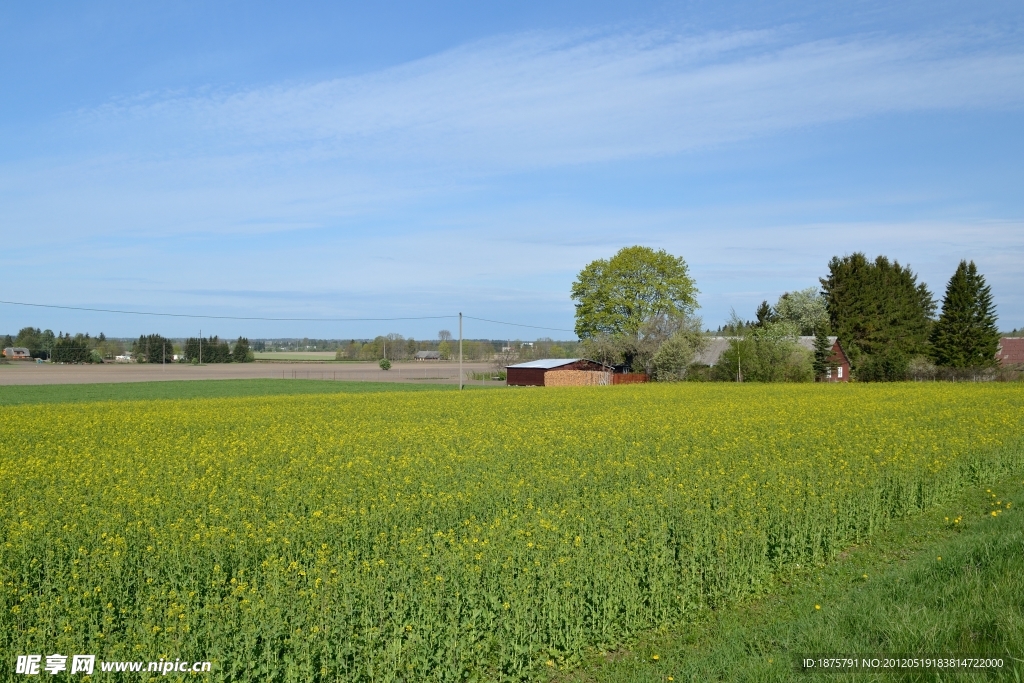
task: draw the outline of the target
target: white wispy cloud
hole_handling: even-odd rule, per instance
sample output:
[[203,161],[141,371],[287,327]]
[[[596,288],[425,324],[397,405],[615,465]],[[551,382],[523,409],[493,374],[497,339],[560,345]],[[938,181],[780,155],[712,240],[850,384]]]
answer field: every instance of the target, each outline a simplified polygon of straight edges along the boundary
[[158,136],[178,142],[181,154],[270,154],[284,164],[346,159],[365,164],[395,161],[514,169],[671,154],[794,128],[890,112],[951,108],[1014,107],[1024,103],[1024,52],[1017,46],[954,35],[869,36],[791,43],[779,32],[742,32],[696,36],[652,32],[631,35],[513,36],[471,44],[401,66],[354,77],[231,91],[143,96],[78,113],[93,126],[110,126],[130,139]]
[[470,44],[406,64],[353,77],[252,88],[210,88],[197,92],[152,92],[127,96],[90,109],[71,112],[37,135],[35,153],[0,165],[0,197],[10,221],[44,235],[60,233],[71,223],[101,235],[146,229],[170,232],[279,232],[321,227],[364,216],[377,216],[437,198],[447,201],[472,195],[476,186],[502,174],[668,156],[807,127],[887,113],[956,108],[1016,108],[1024,104],[1024,48],[1010,39],[963,34],[912,36],[861,35],[841,39],[798,41],[784,31],[741,31],[694,36],[667,32],[510,35]]

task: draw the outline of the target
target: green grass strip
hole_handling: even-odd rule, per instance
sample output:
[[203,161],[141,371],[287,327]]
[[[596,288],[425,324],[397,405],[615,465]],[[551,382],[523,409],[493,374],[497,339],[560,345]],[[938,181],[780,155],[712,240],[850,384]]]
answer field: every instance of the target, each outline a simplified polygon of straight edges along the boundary
[[[739,607],[705,615],[697,625],[683,630],[651,634],[627,651],[600,654],[572,674],[555,674],[555,680],[601,683],[657,683],[689,681],[925,681],[1024,680],[1024,516],[1016,506],[1024,504],[1024,484],[1017,475],[1013,480],[972,490],[957,500],[897,525],[850,550],[828,566],[805,567],[773,594]],[[979,672],[922,670],[884,673],[808,673],[796,670],[799,657],[816,655],[855,655],[859,658],[892,655],[925,656],[992,656],[1004,659],[1002,671]]]
[[312,394],[399,392],[422,391],[450,391],[458,389],[456,385],[388,382],[356,382],[322,380],[260,379],[202,380],[46,385],[0,386],[0,406],[34,404],[65,403],[82,403],[106,401],[206,398]]

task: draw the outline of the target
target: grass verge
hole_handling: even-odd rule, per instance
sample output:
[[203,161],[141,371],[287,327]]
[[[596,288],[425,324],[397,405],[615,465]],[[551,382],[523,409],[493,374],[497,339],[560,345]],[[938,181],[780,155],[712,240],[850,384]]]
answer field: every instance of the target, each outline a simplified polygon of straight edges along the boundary
[[[1024,517],[1015,506],[1024,503],[1024,484],[1020,477],[967,492],[959,499],[901,523],[846,552],[829,565],[803,568],[772,594],[735,608],[705,615],[695,626],[649,634],[627,651],[597,655],[574,673],[554,676],[556,681],[598,683],[656,683],[688,681],[777,681],[874,680],[925,681],[1024,680]],[[798,658],[826,655],[854,655],[858,657],[911,656],[991,656],[1003,658],[1003,670],[983,672],[922,670],[881,673],[808,673],[797,670]]]
[[0,386],[0,406],[10,405],[137,400],[237,397],[246,396],[341,393],[367,393],[421,391],[458,391],[457,385],[430,384],[424,385],[410,383],[314,380],[266,379],[246,379],[242,380],[203,380],[47,385]]

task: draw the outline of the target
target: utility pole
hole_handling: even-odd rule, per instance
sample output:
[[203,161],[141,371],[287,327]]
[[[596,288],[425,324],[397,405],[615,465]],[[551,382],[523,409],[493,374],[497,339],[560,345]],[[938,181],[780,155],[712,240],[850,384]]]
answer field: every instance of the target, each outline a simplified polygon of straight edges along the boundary
[[463,343],[462,345],[463,337],[463,325],[462,321],[463,315],[461,311],[459,314],[459,386],[460,392],[463,388]]
[[202,363],[202,332],[200,328],[199,347],[199,364],[201,367]]

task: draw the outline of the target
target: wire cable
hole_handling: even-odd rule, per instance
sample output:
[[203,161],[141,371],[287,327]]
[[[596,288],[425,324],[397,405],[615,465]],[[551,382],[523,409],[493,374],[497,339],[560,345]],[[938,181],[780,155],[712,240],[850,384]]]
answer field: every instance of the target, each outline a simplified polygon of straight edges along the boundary
[[338,322],[391,321],[414,320],[447,319],[456,319],[456,315],[372,318],[289,318],[242,316],[226,316],[135,311],[39,304],[0,300],[0,304],[68,310],[168,317],[206,319],[235,320],[270,321]]
[[520,327],[543,330],[566,332],[570,332],[574,333],[576,331],[567,329],[539,326],[507,322],[480,318],[466,315],[465,318],[473,320],[491,323],[505,325]]
[[[135,315],[199,319],[255,321],[296,322],[371,322],[458,319],[457,315],[418,316],[367,318],[314,318],[292,317],[234,316],[211,315],[176,313],[166,313],[70,306],[31,303],[0,300],[0,304],[53,309]],[[517,323],[487,319],[466,315],[465,318],[482,322],[533,329],[574,333],[574,330]]]

